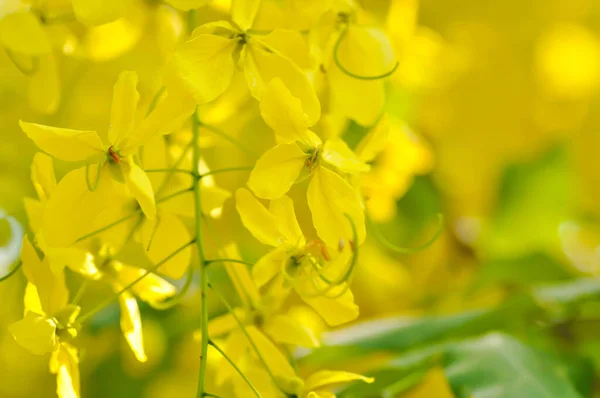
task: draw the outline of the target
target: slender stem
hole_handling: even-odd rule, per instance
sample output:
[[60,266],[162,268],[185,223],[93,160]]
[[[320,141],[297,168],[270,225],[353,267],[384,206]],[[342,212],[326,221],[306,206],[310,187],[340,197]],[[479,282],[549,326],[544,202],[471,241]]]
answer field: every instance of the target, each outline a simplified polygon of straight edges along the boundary
[[[192,146],[193,142],[189,142],[184,148],[182,152],[175,162],[172,167],[174,169],[178,168],[185,158],[189,150]],[[165,177],[162,183],[158,189],[157,190],[155,196],[159,196],[159,195],[167,186],[174,173],[173,172],[169,172]]]
[[196,239],[188,242],[179,248],[149,269],[142,275],[127,285],[119,291],[114,295],[108,298],[88,312],[78,318],[79,323],[81,324],[92,317],[95,314],[103,309],[107,306],[113,302],[111,301],[118,299],[119,296],[134,286],[142,280],[147,276],[155,272],[163,265],[177,255],[186,248],[191,245],[195,243]]
[[149,116],[156,107],[157,104],[163,93],[165,92],[166,88],[165,86],[162,86],[157,92],[153,98],[149,106],[148,110],[145,117]]
[[223,262],[227,262],[238,263],[252,266],[255,263],[248,262],[243,260],[228,258],[220,258],[216,259],[211,259],[205,260],[205,265],[209,265],[213,263]]
[[167,201],[175,197],[179,196],[188,192],[192,192],[193,190],[193,188],[188,188],[183,190],[177,191],[175,192],[162,198],[156,200],[157,205],[159,203],[161,203]]
[[257,397],[261,398],[262,396],[260,393],[252,383],[239,368],[231,358],[213,341],[209,339],[208,344],[214,347],[232,366],[236,371],[244,380],[253,391]]
[[244,324],[237,315],[231,305],[221,293],[209,284],[209,286],[212,290],[226,307],[228,311],[232,316],[242,331],[245,335],[256,354],[259,359],[275,385],[279,388],[278,382],[271,371],[267,363],[249,334]]
[[[208,309],[206,295],[208,289],[207,266],[203,245],[202,234],[202,218],[201,191],[200,180],[195,178],[193,182],[195,217],[195,222],[196,244],[199,256],[200,278],[201,314],[201,345],[200,364],[197,393],[197,398],[204,398],[205,388],[205,383],[208,355],[208,344],[209,340],[208,331]],[[194,168],[198,167],[200,160],[200,155],[199,148],[197,144],[199,136],[199,123],[195,111],[192,117],[193,142],[193,160],[192,164]]]
[[210,175],[218,174],[227,172],[238,171],[248,171],[253,169],[253,167],[251,166],[242,166],[238,167],[234,167],[226,168],[211,170],[207,172],[200,175],[199,177],[200,179]]
[[191,175],[194,173],[190,170],[181,169],[173,168],[161,168],[159,169],[145,169],[144,171],[147,173],[160,173],[164,172],[175,173],[183,173]]
[[71,302],[71,304],[73,304],[77,305],[83,296],[89,286],[90,281],[89,279],[85,279],[81,284],[75,296]]
[[203,127],[210,131],[216,135],[224,139],[229,142],[240,150],[254,157],[257,157],[257,154],[252,150],[243,145],[239,141],[223,132],[223,131],[213,126],[202,123],[196,118],[198,124]]
[[222,397],[215,394],[208,393],[204,393],[204,397],[222,398]]
[[174,296],[167,301],[155,303],[152,304],[152,307],[156,309],[163,310],[169,309],[177,305],[182,302],[190,288],[193,280],[194,271],[194,267],[191,265],[189,265],[186,275],[186,279],[183,286],[179,292]]
[[2,282],[8,279],[12,276],[20,269],[22,265],[22,261],[19,261],[15,267],[5,275],[1,277],[0,278],[0,282]]
[[76,243],[82,241],[91,237],[99,234],[124,222],[141,212],[141,208],[138,208],[133,212],[128,215],[117,220],[107,225],[89,233],[80,237],[75,241]]

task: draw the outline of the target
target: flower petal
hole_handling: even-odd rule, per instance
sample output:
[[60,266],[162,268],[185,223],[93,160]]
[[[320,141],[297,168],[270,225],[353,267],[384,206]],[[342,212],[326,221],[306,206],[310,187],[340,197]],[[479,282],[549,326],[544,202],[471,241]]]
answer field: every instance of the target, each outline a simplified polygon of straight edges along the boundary
[[273,50],[292,61],[297,66],[303,70],[314,68],[315,63],[311,56],[311,52],[307,41],[299,31],[293,30],[275,29],[266,35],[260,36],[259,40],[266,45],[269,49]]
[[310,156],[305,153],[294,143],[280,144],[270,149],[260,157],[250,175],[248,182],[248,186],[258,197],[266,199],[276,199],[288,192],[300,174]]
[[188,11],[199,8],[208,4],[212,1],[210,0],[165,0],[166,3],[177,9],[181,11]]
[[182,44],[175,52],[173,56],[173,64],[183,82],[195,96],[197,103],[201,104],[209,102],[215,99],[225,91],[231,82],[234,71],[234,65],[232,54],[239,39],[230,39],[210,34],[201,34]]
[[53,161],[51,157],[43,153],[36,153],[34,156],[31,168],[31,178],[38,197],[42,201],[49,199],[51,194],[57,186],[56,178],[54,170]]
[[363,242],[366,235],[364,214],[359,195],[347,181],[334,172],[323,167],[318,167],[309,185],[307,194],[308,204],[312,214],[313,223],[320,238],[330,247],[337,247],[340,239],[352,239],[353,233],[351,224],[344,214],[346,214],[353,220],[358,236],[358,245]]
[[12,324],[8,328],[15,339],[20,345],[35,355],[42,355],[53,351],[58,342],[56,334],[56,324],[46,317],[32,312],[27,312],[23,319]]
[[349,372],[341,371],[322,370],[314,373],[306,379],[305,388],[306,391],[311,391],[330,386],[342,383],[346,383],[354,381],[363,381],[367,383],[373,383],[374,378],[363,376],[359,374]]
[[233,0],[231,7],[231,17],[234,23],[238,25],[244,31],[249,29],[252,25],[258,11],[261,1],[262,0]]
[[354,174],[369,171],[370,167],[359,159],[343,140],[338,138],[334,138],[325,142],[321,156],[323,160],[336,168],[341,172],[344,173]]
[[131,193],[136,199],[148,219],[154,219],[156,215],[156,207],[153,189],[150,181],[147,175],[139,166],[135,164],[131,158],[125,158],[121,160],[121,164],[125,181]]
[[362,162],[372,162],[378,154],[383,150],[388,140],[390,132],[390,126],[389,119],[385,113],[380,120],[359,143],[355,149],[355,153]]
[[45,55],[41,55],[38,60],[39,64],[37,71],[30,77],[28,85],[28,101],[31,108],[43,114],[51,114],[57,111],[61,98],[61,92],[57,62],[54,55],[52,53]]
[[72,0],[73,11],[77,20],[87,25],[101,25],[115,20],[125,15],[126,12],[131,4],[131,0]]
[[136,88],[138,83],[138,76],[136,72],[130,71],[124,71],[120,73],[118,80],[114,86],[111,108],[110,125],[108,136],[109,142],[113,145],[117,146],[127,138],[131,132],[133,127],[135,114],[139,100],[139,94]]
[[104,153],[101,139],[95,131],[88,131],[65,129],[20,121],[20,126],[30,139],[32,139],[39,148],[57,159],[68,161],[84,161],[94,156],[102,155]]
[[273,129],[278,137],[280,142],[308,141],[306,134],[308,127],[307,117],[302,108],[302,104],[299,99],[293,96],[280,78],[274,78],[266,87],[260,103],[260,108],[261,114],[266,124]]
[[120,324],[122,332],[129,345],[139,362],[146,362],[147,358],[144,347],[142,331],[141,318],[138,305],[134,296],[127,292],[123,292],[119,297],[119,302],[121,310]]
[[0,20],[0,42],[9,50],[31,56],[46,54],[51,53],[51,46],[47,36],[42,27],[38,19],[30,12],[17,12],[3,16]]
[[252,277],[254,281],[259,288],[265,285],[281,272],[282,269],[289,256],[284,249],[276,249],[271,251],[259,259],[253,267],[252,270]]
[[290,244],[297,246],[303,246],[305,242],[305,239],[295,214],[293,201],[285,195],[277,199],[271,200],[269,207],[269,211],[276,219],[280,230]]
[[275,377],[280,377],[284,379],[292,379],[296,377],[295,372],[285,356],[277,346],[273,342],[254,326],[248,326],[247,331],[250,337],[271,371]]
[[[346,284],[342,284],[330,290],[327,294],[314,297],[304,296],[300,293],[300,297],[318,313],[325,321],[329,326],[337,326],[355,320],[359,315],[359,307],[355,304],[352,292],[347,288]],[[322,289],[326,286],[323,284],[318,288]],[[315,289],[311,285],[308,289]]]
[[176,294],[176,288],[170,283],[153,273],[149,273],[144,269],[124,264],[119,262],[114,265],[118,271],[117,279],[120,286],[127,286],[143,276],[145,277],[135,284],[131,289],[135,295],[145,302],[151,305],[162,302]]
[[283,238],[278,227],[277,221],[273,215],[245,188],[241,188],[236,191],[236,208],[244,225],[252,234],[256,239],[265,244],[275,247],[279,246]]
[[[176,216],[166,212],[161,212],[154,220],[145,222],[141,230],[141,242],[148,257],[155,264],[161,261],[187,243],[192,239],[188,230],[181,220]],[[179,279],[183,276],[190,265],[192,249],[188,246],[173,257],[159,268],[158,273],[162,274],[175,279]]]
[[350,72],[357,75],[368,76],[375,76],[384,74],[395,68],[396,60],[391,42],[383,30],[374,27],[357,25],[355,24],[350,26],[345,36],[342,40],[339,47],[338,58],[341,64]]
[[56,351],[53,352],[50,361],[50,370],[57,375],[57,394],[59,398],[80,398],[80,383],[79,362],[77,350],[74,346],[62,343]]
[[[247,265],[246,264],[230,262],[224,262],[223,264],[231,281],[235,288],[242,303],[250,307],[254,307],[260,304],[260,297],[258,289],[253,280]],[[228,243],[225,247],[222,253],[224,258],[241,259],[239,252],[236,245],[232,243]]]
[[278,314],[267,320],[263,326],[264,332],[272,338],[275,342],[279,343],[297,345],[304,347],[319,347],[319,342],[312,330],[303,325],[296,320],[288,316]]

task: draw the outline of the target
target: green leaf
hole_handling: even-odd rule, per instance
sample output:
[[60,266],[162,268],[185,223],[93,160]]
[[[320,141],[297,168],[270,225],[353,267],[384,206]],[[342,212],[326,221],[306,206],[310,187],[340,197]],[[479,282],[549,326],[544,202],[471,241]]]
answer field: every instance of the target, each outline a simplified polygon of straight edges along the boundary
[[512,337],[502,334],[494,333],[449,347],[445,353],[445,372],[449,382],[458,398],[555,398],[582,398],[569,379],[568,368],[565,364],[560,362],[545,354],[537,352]]

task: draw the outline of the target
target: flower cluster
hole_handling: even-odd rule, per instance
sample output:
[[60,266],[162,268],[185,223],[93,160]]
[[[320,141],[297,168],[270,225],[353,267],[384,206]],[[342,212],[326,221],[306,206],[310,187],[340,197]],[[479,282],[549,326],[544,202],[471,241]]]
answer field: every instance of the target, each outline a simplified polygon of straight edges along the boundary
[[[383,30],[351,0],[276,1],[272,0],[233,0],[230,7],[204,0],[165,0],[164,5],[155,2],[78,0],[53,2],[37,0],[5,9],[0,16],[0,42],[13,62],[30,79],[30,105],[40,113],[54,113],[62,103],[57,54],[93,61],[118,56],[134,45],[136,33],[119,38],[119,32],[157,28],[160,46],[154,48],[161,85],[151,93],[139,87],[144,76],[140,71],[122,70],[114,86],[106,131],[72,129],[68,122],[56,127],[23,119],[19,126],[40,150],[33,160],[31,177],[38,197],[24,200],[31,230],[22,243],[21,262],[27,281],[24,318],[9,327],[17,342],[35,354],[51,353],[50,370],[57,375],[58,397],[80,397],[78,338],[89,320],[115,300],[120,304],[120,328],[137,361],[147,361],[138,301],[160,310],[173,307],[186,298],[190,286],[198,285],[201,303],[200,328],[196,334],[201,343],[198,396],[215,396],[219,391],[207,392],[205,382],[209,345],[222,354],[216,385],[231,388],[237,396],[333,398],[333,385],[356,381],[373,382],[370,378],[342,371],[320,370],[303,379],[290,362],[290,347],[319,347],[319,332],[293,316],[285,302],[295,295],[332,327],[354,321],[359,314],[350,286],[361,243],[366,240],[366,208],[379,220],[405,188],[410,175],[427,170],[427,165],[385,174],[390,169],[374,162],[394,162],[402,154],[425,150],[403,133],[403,127],[385,114],[386,80],[398,67],[394,46]],[[248,167],[237,167],[234,156],[221,149],[233,167],[209,169],[200,130],[216,133],[244,150],[243,144],[217,127],[256,114],[268,128],[251,133],[272,144]],[[269,250],[253,264],[242,258],[234,241],[216,245],[214,258],[208,257],[206,228],[226,210],[235,208],[244,227]],[[238,296],[234,307],[208,276],[207,268],[223,266]],[[216,184],[214,174],[250,172],[245,184],[231,191]],[[81,306],[82,297],[96,286],[109,287],[96,307]],[[208,298],[218,299],[228,312],[209,320]],[[225,12],[201,25],[197,21],[204,7]],[[56,161],[71,163],[69,171],[57,181],[54,169]],[[350,125],[365,131],[357,141],[347,137]],[[65,275],[76,275],[76,292],[70,295]],[[299,211],[311,212],[307,220],[296,218]],[[133,246],[138,257],[124,253]],[[185,280],[179,291],[174,280]]]

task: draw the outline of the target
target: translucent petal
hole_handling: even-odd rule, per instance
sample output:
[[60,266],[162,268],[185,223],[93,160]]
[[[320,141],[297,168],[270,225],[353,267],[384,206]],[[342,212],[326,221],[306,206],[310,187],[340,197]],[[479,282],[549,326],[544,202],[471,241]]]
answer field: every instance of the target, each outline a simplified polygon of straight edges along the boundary
[[55,248],[47,245],[44,236],[40,234],[37,237],[37,243],[40,248],[43,251],[52,271],[56,273],[62,272],[65,266],[67,266],[73,271],[92,279],[98,279],[101,277],[101,273],[96,266],[94,260],[94,256],[86,250],[77,247]]
[[290,91],[292,95],[300,100],[302,104],[302,108],[307,115],[306,119],[309,126],[316,124],[320,117],[321,113],[321,107],[314,88],[311,82],[305,73],[289,59],[268,51],[259,45],[252,45],[251,42],[246,46],[246,50],[243,54],[242,62],[246,78],[252,95],[259,100],[261,100],[263,91],[268,83],[278,76]]
[[[158,263],[175,251],[187,243],[192,239],[188,230],[181,220],[175,215],[165,212],[160,212],[154,220],[145,222],[140,232],[141,242],[148,257],[153,263]],[[159,268],[158,273],[162,274],[175,279],[179,279],[183,276],[190,265],[192,249],[189,245]]]
[[131,4],[131,0],[72,0],[73,11],[77,20],[87,25],[101,25],[115,20],[123,16],[124,16]]
[[308,124],[307,117],[302,108],[302,103],[292,95],[281,79],[275,77],[266,87],[260,103],[260,108],[261,114],[266,124],[273,129],[278,137],[279,142],[308,141],[307,134]]
[[47,200],[56,187],[57,185],[52,158],[44,153],[36,153],[34,156],[31,168],[31,178],[38,197],[42,201]]
[[375,123],[382,113],[385,102],[385,91],[384,82],[380,80],[371,81],[355,79],[345,74],[338,68],[334,66],[329,72],[330,95],[331,111],[342,115],[355,121],[362,126],[370,126]]
[[210,34],[201,34],[183,44],[173,54],[173,64],[183,82],[195,96],[197,103],[202,104],[212,101],[224,92],[230,84],[234,71],[234,65],[232,54],[239,39],[230,39]]
[[354,381],[363,381],[367,383],[373,383],[374,378],[362,376],[363,375],[342,371],[321,370],[314,373],[305,380],[305,390],[308,391],[317,390],[324,387],[328,387],[342,383],[346,383]]
[[[228,334],[233,330],[239,327],[237,322],[234,316],[230,313],[226,313],[226,314],[212,318],[209,322],[208,328],[210,337],[217,337]],[[243,319],[245,314],[245,310],[241,308],[235,308],[234,311],[238,318]]]
[[10,332],[18,343],[32,353],[36,355],[41,355],[53,351],[57,344],[56,328],[56,324],[46,317],[32,312],[27,312],[23,319],[8,326]]
[[40,201],[27,197],[23,199],[26,213],[30,228],[33,233],[37,233],[41,227],[42,220],[43,216],[43,205]]
[[148,273],[144,269],[119,263],[114,264],[117,274],[116,278],[120,286],[125,286],[131,284],[143,276],[145,277],[135,284],[131,289],[135,295],[145,302],[151,305],[162,302],[176,294],[176,288],[170,283],[153,273]]
[[323,167],[318,167],[309,185],[307,194],[308,204],[312,214],[313,223],[320,238],[330,247],[336,247],[341,239],[352,239],[353,234],[351,225],[345,214],[349,216],[354,222],[357,232],[359,244],[363,242],[366,235],[364,214],[359,195],[348,182],[334,172]]
[[58,398],[80,398],[80,383],[79,362],[77,350],[75,347],[62,343],[57,350],[52,353],[50,361],[50,370],[57,375],[57,392]]
[[32,312],[36,314],[42,314],[45,312],[42,308],[39,296],[36,287],[32,283],[28,282],[25,289],[24,300],[24,304],[25,314],[28,312]]
[[137,359],[141,362],[146,362],[147,358],[144,347],[142,331],[141,318],[138,305],[136,299],[129,292],[123,292],[119,297],[119,302],[121,310],[120,324],[121,330],[124,336]]
[[68,161],[85,161],[92,157],[104,154],[102,142],[96,131],[88,131],[65,129],[20,121],[20,126],[30,139],[32,139],[39,148],[57,159]]
[[70,172],[61,179],[46,206],[42,226],[42,233],[48,245],[54,247],[69,247],[77,239],[89,231],[94,221],[104,209],[110,205],[109,198],[113,197],[112,192],[113,183],[107,170],[103,169],[100,175],[100,180],[95,191],[89,191],[86,182],[86,168],[83,167]]
[[374,27],[359,25],[351,25],[341,42],[338,53],[338,58],[343,67],[353,74],[364,76],[375,76],[384,74],[395,68],[396,60],[391,42],[383,30]]
[[[359,307],[355,304],[352,292],[347,288],[344,283],[332,289],[325,295],[315,297],[299,296],[318,313],[325,321],[329,326],[338,326],[356,319],[359,315]],[[324,283],[321,284],[320,290],[325,287]]]
[[296,246],[303,246],[305,242],[305,239],[295,214],[293,201],[288,196],[283,196],[279,198],[271,201],[269,207],[269,212],[274,216],[277,221],[280,232],[283,234],[288,242]]
[[244,31],[249,29],[252,25],[258,11],[260,4],[262,0],[233,0],[231,7],[231,17],[234,23],[238,25]]
[[266,199],[276,199],[287,193],[295,182],[310,156],[306,154],[294,143],[280,144],[270,149],[260,157],[250,175],[248,182],[248,186],[258,197]]
[[[242,303],[249,307],[259,305],[260,297],[258,289],[253,280],[248,267],[246,264],[229,262],[224,262],[223,264],[231,281],[235,288]],[[232,243],[228,243],[225,247],[222,254],[225,258],[242,259],[236,245]]]
[[319,347],[319,342],[312,330],[303,325],[293,318],[285,315],[275,315],[267,320],[263,326],[263,331],[276,342],[282,344],[287,344],[298,345],[304,347]]
[[66,305],[68,301],[68,292],[65,282],[63,273],[53,273],[47,261],[41,261],[38,256],[29,239],[25,235],[21,249],[21,256],[23,267],[23,271],[29,282],[35,286],[39,297],[41,306],[45,314],[51,315]]
[[321,155],[323,160],[336,168],[339,172],[353,174],[369,171],[370,167],[359,159],[343,140],[338,138],[334,138],[325,142]]
[[296,377],[295,372],[289,363],[285,355],[281,351],[273,342],[254,326],[248,326],[247,331],[271,371],[275,377],[280,377],[284,379],[291,379]]
[[[248,342],[247,338],[241,330],[237,329],[232,332],[228,337],[223,348],[225,353],[234,363],[239,364],[242,360],[248,349]],[[237,372],[225,358],[222,358],[216,380],[218,385],[222,385],[233,376]]]
[[144,170],[135,164],[131,158],[121,159],[121,165],[126,184],[133,196],[135,197],[147,218],[152,220],[156,215],[156,207],[153,189],[150,181]]
[[0,20],[0,42],[9,50],[31,56],[35,56],[51,53],[51,45],[45,32],[38,19],[30,12],[16,12],[11,14],[3,16]]
[[281,272],[289,256],[284,249],[276,249],[271,251],[259,259],[252,268],[252,277],[254,281],[259,288],[265,285]]
[[336,396],[335,394],[329,391],[320,390],[318,391],[313,391],[309,392],[306,396],[306,398],[335,398]]
[[211,2],[211,0],[165,0],[166,3],[179,10],[183,11],[187,11],[205,6]]
[[236,191],[236,208],[244,225],[254,236],[257,239],[264,244],[276,247],[279,246],[283,239],[278,227],[277,221],[273,215],[245,188],[241,188]]
[[276,29],[266,35],[260,37],[259,41],[263,43],[269,48],[277,52],[281,55],[291,60],[295,65],[304,70],[313,68],[315,64],[314,60],[310,57],[310,51],[307,40],[304,37],[300,32],[293,30]]
[[28,100],[30,107],[38,112],[45,114],[51,114],[57,111],[61,98],[61,91],[59,77],[59,73],[56,58],[52,53],[39,56],[38,62],[38,68],[35,74],[29,79],[28,86]]
[[356,148],[355,152],[359,159],[364,162],[372,162],[378,154],[383,150],[388,140],[390,132],[390,126],[388,117],[384,114],[380,120],[359,143]]
[[289,0],[287,1],[263,1],[253,25],[255,29],[271,31],[270,30],[281,28],[284,29],[292,29],[296,31],[308,31],[316,24],[322,14],[332,6],[332,0]]
[[136,72],[130,71],[121,72],[113,90],[113,95],[111,107],[110,126],[108,133],[108,138],[110,143],[118,147],[121,142],[129,136],[134,124],[134,118],[139,99],[139,93],[137,92],[138,76]]

